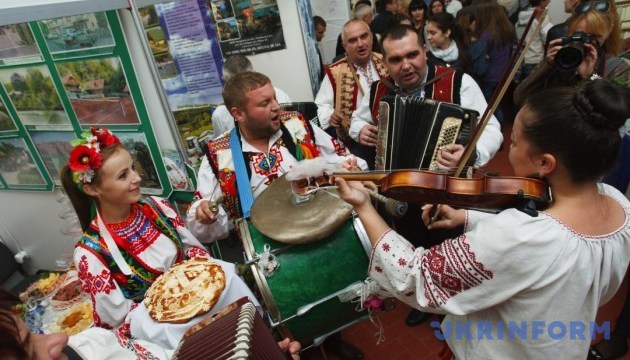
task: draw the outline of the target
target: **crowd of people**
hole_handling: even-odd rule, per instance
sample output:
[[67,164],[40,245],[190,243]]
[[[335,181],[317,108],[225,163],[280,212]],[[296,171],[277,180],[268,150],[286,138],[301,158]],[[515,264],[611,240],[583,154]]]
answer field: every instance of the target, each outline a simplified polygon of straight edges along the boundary
[[[406,215],[395,219],[385,217],[373,206],[366,188],[375,188],[368,182],[336,180],[341,198],[353,206],[373,246],[368,272],[385,292],[414,308],[405,321],[411,326],[421,324],[429,313],[443,314],[443,333],[448,335],[447,324],[478,324],[491,324],[483,330],[490,339],[498,335],[497,325],[533,321],[592,324],[599,306],[611,299],[623,282],[630,260],[630,202],[624,195],[630,179],[627,169],[630,135],[621,130],[630,116],[629,64],[621,58],[620,22],[614,2],[565,0],[565,8],[571,15],[565,24],[552,25],[544,12],[548,0],[529,0],[528,7],[486,0],[475,2],[452,0],[379,0],[375,17],[371,1],[357,1],[352,18],[341,27],[339,57],[323,67],[323,77],[315,99],[319,125],[307,120],[300,112],[284,111],[280,104],[291,100],[243,56],[229,57],[224,64],[223,104],[212,116],[217,130],[199,169],[195,198],[183,220],[166,199],[141,195],[140,180],[131,155],[110,130],[94,128],[75,141],[68,163],[62,170],[62,184],[79,218],[84,234],[74,250],[74,261],[83,290],[92,302],[95,327],[73,336],[32,334],[10,310],[16,300],[4,290],[0,291],[0,324],[3,358],[150,358],[169,359],[185,331],[202,318],[179,324],[164,324],[152,320],[142,300],[157,277],[185,259],[204,258],[218,263],[226,274],[226,285],[216,311],[245,295],[261,306],[232,263],[213,258],[205,246],[234,232],[235,220],[248,216],[253,201],[274,182],[302,160],[318,158],[342,171],[361,172],[374,169],[379,129],[377,125],[380,99],[388,95],[413,96],[451,103],[484,114],[515,50],[516,34],[532,40],[513,93],[517,114],[498,110],[489,120],[474,148],[472,167],[484,167],[500,149],[503,142],[501,123],[513,122],[508,158],[516,176],[544,179],[552,196],[547,207],[533,213],[512,208],[493,214],[441,205],[411,204]],[[558,338],[547,332],[514,341],[482,341],[483,336],[445,337],[454,358],[567,359],[613,359],[626,353],[630,310],[629,295],[611,339],[590,348],[590,336],[579,339]],[[329,336],[323,346],[340,359],[363,359],[362,351],[335,334]],[[436,159],[439,169],[452,169],[458,166],[467,148],[461,144],[440,147]],[[301,344],[286,338],[277,344],[293,359],[298,359]],[[321,17],[314,20],[318,42],[325,36],[326,24]],[[580,51],[580,56],[572,65],[566,51]],[[530,18],[535,25],[523,35]]]

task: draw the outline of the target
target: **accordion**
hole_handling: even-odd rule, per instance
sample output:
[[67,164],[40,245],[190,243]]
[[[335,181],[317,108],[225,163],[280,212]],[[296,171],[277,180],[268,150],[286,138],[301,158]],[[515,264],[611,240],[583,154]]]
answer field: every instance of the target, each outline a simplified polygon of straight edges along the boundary
[[285,355],[273,337],[270,329],[258,313],[254,304],[246,298],[241,298],[216,314],[203,320],[189,329],[184,335],[173,356],[173,360],[240,359],[277,360],[286,359]]
[[475,128],[479,114],[474,110],[464,108],[455,104],[412,96],[385,96],[380,100],[378,118],[378,140],[375,166],[376,170],[391,170],[410,169],[437,170],[437,154],[441,147],[450,144],[457,143],[465,146],[470,140]]

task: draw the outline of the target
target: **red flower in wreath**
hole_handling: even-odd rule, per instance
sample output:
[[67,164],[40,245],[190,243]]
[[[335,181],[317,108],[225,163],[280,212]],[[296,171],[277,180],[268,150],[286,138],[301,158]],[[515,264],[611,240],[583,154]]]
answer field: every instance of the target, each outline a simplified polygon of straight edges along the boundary
[[120,143],[119,139],[108,130],[106,129],[100,128],[102,129],[91,128],[91,131],[94,136],[96,136],[101,148],[103,148]]
[[102,155],[93,148],[83,145],[79,145],[74,148],[70,153],[68,165],[73,171],[78,172],[84,172],[90,169],[96,170],[101,167],[103,162]]
[[142,212],[149,220],[154,221],[159,217],[157,215],[153,208],[147,204],[144,204],[141,209]]

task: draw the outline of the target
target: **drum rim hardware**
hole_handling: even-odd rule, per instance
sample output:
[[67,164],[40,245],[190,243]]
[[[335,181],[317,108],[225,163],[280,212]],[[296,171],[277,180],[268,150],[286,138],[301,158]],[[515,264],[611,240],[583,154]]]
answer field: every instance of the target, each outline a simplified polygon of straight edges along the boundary
[[[266,317],[270,324],[277,329],[282,336],[287,336],[292,337],[293,326],[299,324],[299,320],[296,322],[288,322],[293,313],[282,315],[279,304],[275,300],[272,287],[256,262],[256,246],[260,247],[262,244],[255,245],[252,231],[259,232],[254,223],[245,218],[242,218],[237,220],[235,225],[241,236],[246,258],[246,262],[250,267],[256,284],[266,307],[267,316]],[[371,254],[371,245],[366,235],[365,229],[358,218],[352,216],[351,227],[360,242],[359,246],[363,249],[368,262]],[[310,304],[317,303],[315,306],[311,306],[311,310],[319,309],[318,305],[328,304],[333,299],[331,297],[325,301],[310,299]],[[273,249],[271,252],[276,251],[275,256],[290,249],[296,245],[288,245]],[[320,338],[326,338],[321,332],[316,334],[308,341]],[[310,313],[310,311],[303,311],[303,317]],[[344,328],[352,324],[348,323],[341,326]],[[367,315],[360,318],[367,319]],[[282,263],[282,258],[278,260]],[[325,297],[329,296],[321,294]]]

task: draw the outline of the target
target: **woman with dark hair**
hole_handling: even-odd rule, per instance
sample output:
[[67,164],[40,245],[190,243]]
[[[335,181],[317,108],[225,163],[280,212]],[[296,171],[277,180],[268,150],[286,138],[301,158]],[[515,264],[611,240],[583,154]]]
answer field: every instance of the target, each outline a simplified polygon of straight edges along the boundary
[[[431,229],[465,227],[464,234],[427,249],[414,247],[388,226],[371,204],[369,195],[361,183],[336,179],[341,197],[352,205],[364,225],[373,246],[369,274],[386,292],[417,309],[447,315],[442,324],[442,332],[456,358],[557,359],[583,359],[591,341],[597,308],[611,299],[621,284],[630,260],[630,201],[613,187],[599,183],[599,179],[612,166],[619,148],[618,129],[630,115],[630,91],[605,80],[596,80],[585,85],[584,89],[565,87],[533,94],[518,113],[513,127],[509,158],[516,176],[546,178],[552,198],[549,206],[533,215],[513,208],[493,214],[444,206],[438,208],[436,217],[429,216],[433,205],[424,205],[422,219]],[[509,335],[507,328],[526,325],[525,333]],[[578,336],[557,330],[584,327]]]
[[[515,32],[514,27],[507,17],[505,10],[502,6],[495,3],[486,1],[475,6],[475,35],[479,40],[480,46],[485,47],[489,61],[487,65],[487,71],[482,74],[478,74],[478,83],[487,101],[490,101],[491,97],[507,67],[515,40]],[[503,122],[505,116],[502,107],[498,107],[495,114],[499,122]]]
[[423,35],[423,29],[425,25],[426,21],[428,17],[428,8],[423,0],[412,0],[409,5],[409,12],[412,23],[412,25],[420,35]]
[[487,43],[479,41],[477,29],[477,24],[474,12],[471,7],[466,7],[459,11],[455,21],[460,37],[462,46],[466,48],[469,60],[469,66],[463,70],[473,77],[478,84],[480,83],[481,79],[488,69],[490,60],[487,50]]
[[[444,0],[431,0],[428,6],[428,13],[426,16],[427,20],[439,13],[445,12],[446,6]],[[428,31],[426,23],[423,30],[423,38],[425,41],[426,50],[429,51],[432,49],[432,45],[428,40]]]
[[429,18],[436,14],[445,12],[446,6],[444,0],[431,0],[430,5],[429,3],[428,16]]
[[134,159],[110,130],[92,128],[73,143],[68,163],[61,171],[62,184],[78,216],[84,234],[75,246],[74,261],[83,290],[91,299],[95,325],[109,329],[122,327],[124,335],[153,342],[167,349],[174,349],[184,332],[201,318],[197,317],[186,323],[180,324],[159,323],[152,320],[143,302],[146,292],[156,279],[174,265],[188,259],[205,258],[218,264],[225,273],[225,287],[213,311],[218,310],[244,296],[255,297],[237,274],[234,264],[213,259],[198,240],[185,228],[184,222],[165,199],[151,196],[142,197],[140,185],[141,179],[134,167]]
[[431,45],[431,50],[427,52],[428,63],[450,67],[469,72],[463,69],[468,69],[469,62],[467,56],[467,50],[460,41],[458,37],[458,32],[453,15],[443,12],[430,17],[426,26],[428,36],[427,40]]

